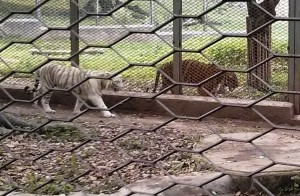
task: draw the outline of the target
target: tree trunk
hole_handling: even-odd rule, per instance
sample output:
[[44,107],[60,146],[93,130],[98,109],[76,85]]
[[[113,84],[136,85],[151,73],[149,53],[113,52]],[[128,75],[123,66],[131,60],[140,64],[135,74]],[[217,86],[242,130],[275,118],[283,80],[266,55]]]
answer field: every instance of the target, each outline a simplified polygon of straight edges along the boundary
[[0,113],[0,126],[1,126],[8,129],[12,129],[12,126],[16,126],[22,128],[32,128],[37,126],[37,125],[29,123],[18,118],[14,116],[2,113]]
[[[13,127],[16,127],[27,130],[31,130],[41,125],[38,124],[35,124],[29,123],[19,118],[12,115],[7,114],[3,113],[0,113],[0,136],[3,135],[10,133],[12,131]],[[76,128],[76,127],[69,124],[58,122],[58,123],[47,125],[42,128],[38,131],[45,131],[53,129],[64,128]]]
[[25,129],[32,129],[37,126],[37,125],[29,123],[11,115],[6,114],[2,113],[0,113],[0,136],[3,135],[10,133],[12,130],[13,126]]
[[[254,35],[253,36],[256,40],[260,42],[260,43],[258,43],[250,38],[249,37],[247,41],[248,45],[248,68],[250,68],[264,60],[270,56],[269,51],[264,47],[270,48],[271,46],[271,26],[268,26]],[[258,67],[248,74],[247,79],[247,84],[261,91],[267,91],[268,89],[262,82],[253,75],[251,74],[254,74],[260,78],[264,81],[269,84],[271,79],[271,67],[270,62],[266,62]],[[247,31],[250,32],[255,28],[256,21],[249,17],[247,19]],[[260,44],[261,42],[264,46]]]
[[[252,35],[248,40],[248,69],[268,58],[270,55],[269,51],[265,48],[271,48],[271,26],[266,26]],[[269,84],[271,79],[271,67],[270,62],[266,62],[258,67],[248,74],[247,81],[248,85],[253,87],[261,91],[267,91],[268,89],[262,82],[252,75],[252,73],[256,75],[260,78],[265,82]],[[248,33],[260,27],[270,21],[273,18],[267,14],[257,6],[250,2],[247,3],[248,9],[248,13],[249,17],[247,17],[247,31]],[[276,15],[275,9],[280,0],[265,0],[259,4],[262,8],[266,10],[274,16]],[[252,37],[261,43],[258,43],[250,38]]]

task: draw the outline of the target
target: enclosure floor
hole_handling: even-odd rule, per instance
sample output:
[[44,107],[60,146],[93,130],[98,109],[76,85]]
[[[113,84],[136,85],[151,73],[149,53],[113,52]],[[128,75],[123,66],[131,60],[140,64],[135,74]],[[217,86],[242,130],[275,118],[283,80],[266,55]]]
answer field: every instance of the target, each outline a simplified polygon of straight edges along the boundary
[[[195,129],[201,130],[201,133],[207,133],[205,134],[210,135],[215,132],[222,133],[253,132],[259,132],[271,126],[264,122],[252,121],[248,121],[233,119],[224,119],[209,117],[200,121],[196,120],[190,120],[180,119],[172,122],[165,126],[172,127],[184,132],[190,132]],[[137,124],[142,125],[159,125],[170,119],[170,117],[164,116],[159,116],[151,113],[147,113],[136,111],[133,114],[131,111],[113,112],[118,116],[115,118],[106,118],[102,117],[98,111],[89,111],[76,119],[74,122],[97,122],[97,124],[114,122],[127,123],[131,125]],[[4,110],[8,112],[19,115],[30,116],[49,117],[51,116],[58,119],[65,119],[73,117],[72,110],[71,110],[61,105],[51,105],[52,109],[56,110],[56,114],[44,114],[41,110],[34,107],[30,104],[15,104]],[[211,129],[218,127],[218,130],[213,130]],[[6,104],[0,102],[0,106]]]
[[[271,127],[266,123],[227,119],[208,118],[201,121],[196,121],[180,119],[170,123],[163,127],[163,131],[158,130],[159,134],[174,146],[179,148],[183,148],[195,151],[200,151],[219,142],[221,138],[226,140],[226,141],[210,149],[204,151],[203,154],[214,166],[211,168],[221,167],[230,173],[239,175],[247,173],[252,173],[270,165],[272,161],[289,164],[299,164],[300,160],[300,147],[299,145],[300,133],[296,131],[282,130],[276,130],[259,137],[251,142],[246,141],[268,130]],[[131,113],[130,111],[118,113],[116,118],[103,118],[96,110],[85,114],[74,121],[77,124],[85,125],[89,129],[98,129],[94,134],[113,134],[120,126],[123,130],[134,127],[136,129],[151,129],[156,127],[169,120],[171,117],[153,115],[148,113]],[[31,116],[43,120],[47,119],[43,113],[30,105],[24,105],[18,104],[5,109],[5,111],[27,119]],[[260,173],[269,172],[284,172],[299,171],[299,168],[286,165],[275,164],[274,166],[267,168]],[[72,111],[60,105],[54,105],[53,109],[56,109],[57,113],[54,117],[60,119],[67,117],[72,118]],[[132,181],[127,182],[131,183],[141,179],[133,175],[139,172],[131,172]],[[155,137],[151,138],[156,145],[161,145],[162,140]],[[177,174],[188,174],[196,171],[184,171]],[[199,156],[199,154],[192,154],[192,157],[195,161]],[[139,139],[140,135],[132,135]],[[125,137],[133,137],[128,134]],[[185,147],[184,144],[192,144]],[[156,148],[163,150],[161,146]],[[239,142],[233,141],[234,140],[239,140]],[[150,177],[145,174],[146,178]]]

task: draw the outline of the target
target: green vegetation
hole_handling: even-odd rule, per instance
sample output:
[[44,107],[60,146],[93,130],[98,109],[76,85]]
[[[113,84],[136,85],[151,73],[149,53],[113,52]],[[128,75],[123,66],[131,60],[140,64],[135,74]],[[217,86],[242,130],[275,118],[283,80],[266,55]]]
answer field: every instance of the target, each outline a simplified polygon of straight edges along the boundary
[[122,149],[135,150],[145,150],[147,149],[140,140],[132,138],[128,138],[121,140],[119,143],[120,147],[124,148]]
[[53,142],[59,141],[62,140],[69,142],[78,142],[83,141],[86,139],[84,134],[82,133],[80,129],[73,126],[67,124],[60,126],[55,126],[55,124],[46,128],[41,134],[42,137]]
[[285,194],[298,195],[300,192],[300,178],[299,174],[294,176],[293,176],[289,179],[286,180],[281,187],[277,188],[279,193],[279,195],[287,195]]
[[[14,44],[0,53],[1,57],[6,62],[8,66],[0,62],[0,74],[4,75],[13,70],[20,71],[31,71],[35,67],[46,60],[46,57],[39,55],[33,55],[30,50],[35,49],[34,45],[24,44]],[[125,40],[113,48],[127,59],[128,62],[135,63],[150,63],[172,50],[168,45],[162,45],[161,43],[137,42],[130,42]],[[96,69],[112,71],[117,71],[126,67],[128,63],[120,57],[117,53],[110,49],[106,49],[104,54],[91,55],[89,54],[80,54],[80,60],[81,66],[85,69]],[[150,79],[154,77],[155,69],[152,68],[133,67],[121,74],[126,78],[131,79],[136,77],[142,79]],[[43,41],[39,41],[35,44],[42,50],[69,50],[70,43],[62,40]],[[67,58],[70,55],[50,56],[51,57]],[[69,62],[58,62],[67,64]],[[26,77],[30,77],[29,73]]]
[[[286,173],[282,172],[284,173],[263,175],[256,177],[256,179],[266,187],[269,191],[275,195],[282,196],[292,196],[299,195],[300,191],[300,178],[298,173]],[[241,191],[247,195],[257,195],[264,196],[269,195],[263,191],[262,190],[260,186],[259,186],[255,183],[249,178],[243,177],[236,177],[237,186],[244,191]]]
[[203,157],[189,153],[179,153],[181,154],[176,154],[172,155],[166,159],[166,161],[165,165],[164,165],[169,173],[170,174],[189,173],[201,171],[214,171],[215,169],[211,164],[206,161]]
[[34,174],[28,174],[26,177],[27,186],[26,186],[25,190],[26,192],[34,194],[35,193],[52,195],[67,194],[73,191],[74,191],[74,186],[69,183],[65,182],[62,177],[59,177],[52,182],[36,190],[35,189],[40,186],[48,182],[49,180],[40,177]]

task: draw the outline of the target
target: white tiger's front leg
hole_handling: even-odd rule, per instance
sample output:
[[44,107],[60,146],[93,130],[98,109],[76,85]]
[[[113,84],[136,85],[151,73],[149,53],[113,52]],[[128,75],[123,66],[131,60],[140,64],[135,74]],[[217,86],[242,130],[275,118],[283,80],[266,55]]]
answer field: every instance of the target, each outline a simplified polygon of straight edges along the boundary
[[[35,98],[41,95],[42,94],[44,93],[42,92],[46,92],[46,89],[42,88],[42,86],[38,86],[34,91],[33,89],[33,98]],[[34,101],[34,107],[38,107],[38,103],[40,99],[36,99],[38,100]]]
[[[101,96],[99,95],[95,96],[92,96],[89,98],[93,104],[95,104],[98,108],[103,109],[108,109],[103,100]],[[105,117],[114,117],[116,116],[109,111],[101,111],[102,115]]]
[[[49,92],[49,93],[42,97],[41,99],[41,103],[42,107],[46,113],[55,113],[56,111],[52,109],[51,108],[49,104],[51,96],[52,96],[52,92]],[[42,94],[47,91],[47,89],[41,86],[33,93],[34,98],[35,97],[40,96]],[[34,106],[37,107],[38,107],[38,103],[39,99],[38,98],[35,102],[34,100]]]

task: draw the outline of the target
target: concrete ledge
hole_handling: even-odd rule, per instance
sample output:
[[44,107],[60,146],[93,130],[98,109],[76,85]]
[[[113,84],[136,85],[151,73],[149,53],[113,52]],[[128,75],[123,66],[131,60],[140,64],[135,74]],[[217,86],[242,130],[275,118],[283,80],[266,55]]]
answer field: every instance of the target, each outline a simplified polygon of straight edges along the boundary
[[[198,117],[220,106],[220,104],[213,99],[209,97],[174,95],[160,95],[156,100],[148,99],[155,94],[149,93],[119,92],[117,93],[108,92],[103,94],[103,98],[107,105],[110,106],[114,105],[124,100],[129,97],[132,97],[132,99],[118,106],[115,110],[128,110],[138,112],[152,112],[161,115],[171,115],[168,111],[161,106],[157,101],[158,100],[175,114],[181,116]],[[294,119],[293,104],[285,102],[267,101],[263,101],[252,107],[255,109],[268,119],[274,123],[280,124],[285,123],[295,125],[300,125],[300,120]],[[263,119],[250,108],[245,108],[245,106],[254,102],[250,100],[236,99],[220,98],[219,100],[224,104],[236,106],[228,106],[216,112],[209,115],[213,117],[239,119],[244,120],[261,120]],[[70,107],[74,107],[75,103],[75,97],[69,93],[59,92],[55,92],[51,100],[52,104],[61,104]],[[24,100],[31,100],[33,96],[26,95],[22,88],[14,86],[5,88],[15,99]],[[0,89],[0,99],[6,102],[10,98]]]
[[[71,53],[71,51],[67,50],[45,50],[41,51],[37,49],[33,49],[29,50],[32,55],[70,55]],[[91,49],[83,51],[81,54],[89,54],[91,55],[102,54],[104,53],[104,49],[100,49],[102,48],[98,49]]]

